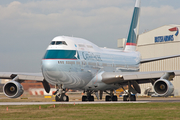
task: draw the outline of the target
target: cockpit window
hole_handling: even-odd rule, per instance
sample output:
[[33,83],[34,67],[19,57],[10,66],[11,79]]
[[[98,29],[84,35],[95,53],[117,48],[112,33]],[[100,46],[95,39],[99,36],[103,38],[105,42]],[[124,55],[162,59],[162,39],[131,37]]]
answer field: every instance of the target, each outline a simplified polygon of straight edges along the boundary
[[53,41],[52,40],[51,45],[66,45],[68,44],[64,41]]
[[56,45],[67,45],[65,41],[56,41]]
[[62,41],[56,41],[56,45],[61,45],[62,43]]
[[54,45],[55,45],[55,41],[53,41],[49,44]]

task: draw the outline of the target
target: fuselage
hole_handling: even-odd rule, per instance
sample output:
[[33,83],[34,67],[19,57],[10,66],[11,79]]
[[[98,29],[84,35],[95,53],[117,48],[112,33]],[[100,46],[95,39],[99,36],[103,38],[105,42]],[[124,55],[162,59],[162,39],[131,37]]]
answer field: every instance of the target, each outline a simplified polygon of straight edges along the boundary
[[115,49],[101,48],[94,44],[84,39],[64,36],[61,36],[54,38],[48,47],[46,52],[42,60],[42,72],[44,77],[50,84],[54,85],[59,84],[63,84],[65,88],[76,89],[86,90],[90,89],[103,90],[114,88],[118,88],[119,86],[112,85],[108,85],[102,82],[101,81],[100,75],[104,72],[135,72],[139,71],[140,55],[140,53],[135,51],[131,52],[125,52],[122,50]]

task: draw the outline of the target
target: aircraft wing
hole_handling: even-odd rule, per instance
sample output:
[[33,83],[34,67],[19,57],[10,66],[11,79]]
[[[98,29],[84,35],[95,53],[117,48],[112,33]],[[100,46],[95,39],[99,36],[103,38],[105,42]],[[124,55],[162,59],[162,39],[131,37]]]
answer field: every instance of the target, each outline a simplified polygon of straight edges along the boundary
[[16,81],[20,82],[26,80],[33,80],[43,82],[44,78],[42,74],[43,73],[20,73],[6,72],[0,72],[0,79],[13,79],[17,77],[19,78],[14,81]]
[[173,55],[171,56],[158,57],[154,58],[143,59],[139,62],[142,64],[143,63],[151,62],[159,60],[167,59],[171,58],[180,57],[180,55]]
[[180,70],[176,70],[178,71],[160,71],[144,72],[104,72],[102,75],[102,82],[103,82],[107,84],[111,84],[118,83],[122,85],[127,85],[127,81],[135,81],[139,84],[148,83],[152,83],[154,82],[158,79],[163,78],[161,79],[166,79],[170,81],[176,76],[180,76]]
[[0,79],[12,79],[14,81],[18,81],[16,82],[20,83],[26,80],[32,80],[42,82],[43,85],[46,92],[49,93],[50,91],[50,87],[49,83],[45,80],[42,74],[43,73],[20,73],[6,72],[0,72]]

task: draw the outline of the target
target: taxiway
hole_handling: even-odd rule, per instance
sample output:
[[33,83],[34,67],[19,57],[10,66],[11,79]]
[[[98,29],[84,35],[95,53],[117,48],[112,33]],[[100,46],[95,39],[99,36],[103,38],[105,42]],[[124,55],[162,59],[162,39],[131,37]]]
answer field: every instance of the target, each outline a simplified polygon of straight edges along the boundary
[[127,102],[120,100],[116,102],[108,102],[101,100],[96,101],[92,102],[84,102],[78,101],[62,102],[0,102],[0,105],[38,105],[53,104],[113,104],[122,103],[120,104],[125,103],[148,103],[152,102],[150,103],[154,102],[158,103],[167,102],[180,102],[180,98],[138,98],[137,101],[127,101]]

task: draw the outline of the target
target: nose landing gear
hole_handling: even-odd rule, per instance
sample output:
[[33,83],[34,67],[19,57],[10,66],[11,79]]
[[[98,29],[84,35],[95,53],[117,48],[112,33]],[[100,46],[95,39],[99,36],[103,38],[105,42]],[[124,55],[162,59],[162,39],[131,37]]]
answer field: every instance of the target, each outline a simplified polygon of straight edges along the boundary
[[63,85],[62,84],[60,85],[56,85],[57,89],[58,88],[56,92],[53,94],[57,96],[55,98],[56,102],[68,102],[69,101],[69,97],[65,94],[67,92],[66,89],[63,89]]

